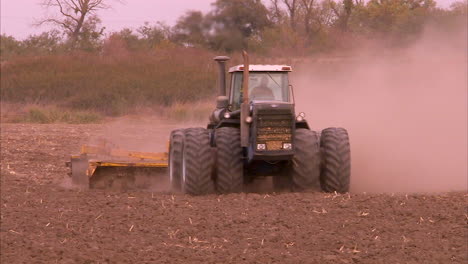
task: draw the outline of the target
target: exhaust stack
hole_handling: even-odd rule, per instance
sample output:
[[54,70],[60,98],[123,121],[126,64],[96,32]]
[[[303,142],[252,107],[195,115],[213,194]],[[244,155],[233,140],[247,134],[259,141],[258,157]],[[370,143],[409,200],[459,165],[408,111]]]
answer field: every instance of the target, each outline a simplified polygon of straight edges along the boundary
[[245,51],[243,51],[244,68],[243,71],[243,84],[242,89],[243,97],[243,101],[241,104],[241,119],[240,124],[241,124],[240,128],[241,144],[242,147],[249,147],[250,130],[250,126],[248,122],[246,122],[247,117],[250,116],[250,102],[248,97],[249,93],[249,72],[250,66],[248,53]]
[[227,56],[218,56],[213,59],[218,62],[219,71],[218,86],[218,96],[226,96],[226,70],[225,68],[226,62],[231,58]]

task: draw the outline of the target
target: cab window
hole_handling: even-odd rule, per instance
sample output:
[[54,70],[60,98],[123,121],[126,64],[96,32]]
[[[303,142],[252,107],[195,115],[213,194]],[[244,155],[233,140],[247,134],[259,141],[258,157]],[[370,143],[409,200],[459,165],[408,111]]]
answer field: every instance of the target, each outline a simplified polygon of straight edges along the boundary
[[[290,101],[288,83],[288,72],[249,72],[249,101],[275,101],[288,102]],[[242,87],[243,79],[243,72],[234,72],[231,76],[231,110],[235,110],[239,109],[243,99],[243,91]]]

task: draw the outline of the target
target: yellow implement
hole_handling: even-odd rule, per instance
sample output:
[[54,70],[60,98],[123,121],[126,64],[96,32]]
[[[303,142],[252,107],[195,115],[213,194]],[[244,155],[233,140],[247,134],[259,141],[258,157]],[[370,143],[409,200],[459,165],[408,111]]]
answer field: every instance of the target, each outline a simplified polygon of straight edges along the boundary
[[131,151],[119,148],[105,141],[101,141],[98,145],[85,145],[81,147],[80,155],[71,155],[71,161],[65,164],[71,168],[71,176],[73,184],[86,188],[107,188],[111,187],[124,188],[152,188],[159,176],[165,175],[165,170],[168,166],[168,153],[158,153]]

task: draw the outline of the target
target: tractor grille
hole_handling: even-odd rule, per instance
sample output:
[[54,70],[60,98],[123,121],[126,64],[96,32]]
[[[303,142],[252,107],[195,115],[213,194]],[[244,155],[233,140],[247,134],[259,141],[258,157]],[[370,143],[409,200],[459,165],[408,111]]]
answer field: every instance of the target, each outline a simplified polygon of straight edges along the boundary
[[261,143],[266,144],[266,150],[281,150],[283,147],[283,143],[292,143],[292,127],[293,117],[292,113],[290,109],[259,109],[257,112],[256,123],[257,121],[257,134],[256,136],[257,144]]

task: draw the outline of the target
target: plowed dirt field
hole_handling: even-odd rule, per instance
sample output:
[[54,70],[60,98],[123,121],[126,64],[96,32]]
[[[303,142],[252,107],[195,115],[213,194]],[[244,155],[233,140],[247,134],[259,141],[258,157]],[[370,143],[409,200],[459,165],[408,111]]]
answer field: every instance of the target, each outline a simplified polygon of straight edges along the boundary
[[64,180],[68,171],[64,164],[72,153],[79,152],[79,146],[102,134],[104,125],[45,125],[1,124],[1,263],[468,263],[466,193],[410,194],[348,194],[342,195],[318,193],[256,193],[192,197],[184,195],[146,191],[136,192],[94,191],[80,191],[67,188]]

